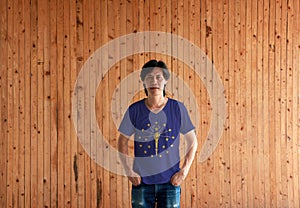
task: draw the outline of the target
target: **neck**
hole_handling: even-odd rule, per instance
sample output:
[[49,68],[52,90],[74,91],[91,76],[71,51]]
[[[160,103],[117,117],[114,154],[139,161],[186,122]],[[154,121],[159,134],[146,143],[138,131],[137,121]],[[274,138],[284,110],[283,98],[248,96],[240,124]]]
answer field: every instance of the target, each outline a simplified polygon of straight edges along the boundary
[[147,101],[148,106],[152,108],[160,108],[165,105],[167,98],[166,98],[162,95],[158,95],[154,96],[148,96]]

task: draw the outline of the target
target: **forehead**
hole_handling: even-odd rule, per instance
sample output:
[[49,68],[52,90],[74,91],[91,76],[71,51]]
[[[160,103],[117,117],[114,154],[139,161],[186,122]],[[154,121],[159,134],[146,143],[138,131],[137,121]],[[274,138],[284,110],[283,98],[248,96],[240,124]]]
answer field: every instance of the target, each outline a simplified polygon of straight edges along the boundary
[[152,68],[154,69],[152,70],[148,73],[147,72],[146,76],[153,75],[163,75],[163,72],[161,68],[157,67],[154,67],[156,68]]

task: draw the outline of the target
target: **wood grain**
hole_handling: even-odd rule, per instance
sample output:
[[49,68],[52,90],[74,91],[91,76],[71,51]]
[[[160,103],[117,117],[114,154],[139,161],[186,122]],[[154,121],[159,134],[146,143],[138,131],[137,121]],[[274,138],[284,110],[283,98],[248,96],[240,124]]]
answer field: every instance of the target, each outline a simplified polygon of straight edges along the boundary
[[[300,191],[299,145],[300,141],[300,60],[300,2],[296,0],[225,0],[219,1],[199,0],[157,0],[153,1],[145,0],[77,0],[63,1],[31,0],[9,0],[0,2],[0,94],[0,120],[0,156],[0,207],[131,207],[131,184],[126,177],[110,172],[97,163],[98,159],[113,164],[113,158],[101,151],[103,142],[91,140],[94,133],[99,138],[98,127],[111,146],[116,148],[119,134],[111,113],[120,110],[121,101],[132,102],[144,98],[144,92],[133,93],[142,83],[138,80],[120,89],[121,97],[113,97],[116,88],[122,80],[141,68],[144,63],[150,59],[165,60],[175,78],[167,84],[168,95],[183,101],[191,114],[199,113],[200,121],[196,128],[199,147],[188,177],[182,185],[181,207],[299,207]],[[145,48],[165,49],[171,52],[172,56],[151,52],[130,55],[114,64],[105,75],[95,67],[82,79],[91,86],[84,96],[96,93],[96,109],[88,109],[94,98],[84,103],[77,101],[80,108],[86,110],[87,116],[96,114],[98,126],[72,112],[72,98],[77,77],[83,65],[96,50],[119,36],[150,30],[171,33],[182,37],[195,44],[189,49],[184,48],[180,39],[172,43],[159,40],[139,43]],[[198,157],[211,123],[211,101],[204,84],[211,81],[211,69],[206,69],[201,79],[188,64],[176,58],[181,55],[192,65],[198,66],[195,47],[199,47],[213,63],[223,82],[227,114],[221,139],[217,148],[207,161],[200,163]],[[126,52],[116,47],[113,54],[117,59]],[[192,91],[186,90],[178,79],[183,79]],[[101,84],[96,83],[92,76],[102,77]],[[141,45],[125,45],[129,50]],[[79,143],[78,136],[85,138],[84,144]],[[73,120],[77,121],[77,126],[73,126]],[[134,151],[130,142],[130,153]],[[196,104],[191,97],[195,96]]]

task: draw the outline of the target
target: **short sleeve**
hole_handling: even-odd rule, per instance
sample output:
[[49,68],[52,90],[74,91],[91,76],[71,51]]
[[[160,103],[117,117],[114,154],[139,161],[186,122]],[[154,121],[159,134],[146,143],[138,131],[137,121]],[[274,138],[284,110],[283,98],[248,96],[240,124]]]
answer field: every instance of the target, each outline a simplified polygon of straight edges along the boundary
[[195,129],[195,127],[192,122],[189,115],[187,110],[183,103],[179,102],[177,103],[179,103],[179,107],[181,115],[181,122],[180,133],[185,134],[194,129]]
[[129,109],[128,108],[119,127],[118,131],[124,135],[129,137],[130,136],[134,133],[134,126],[131,118]]

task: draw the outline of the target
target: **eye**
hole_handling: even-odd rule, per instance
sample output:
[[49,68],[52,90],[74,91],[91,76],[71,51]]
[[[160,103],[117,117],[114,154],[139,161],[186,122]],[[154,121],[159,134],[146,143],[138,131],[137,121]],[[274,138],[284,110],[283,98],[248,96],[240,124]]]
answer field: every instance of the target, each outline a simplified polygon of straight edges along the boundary
[[148,76],[146,76],[146,81],[153,81],[154,79],[154,77],[150,75]]
[[157,75],[156,78],[158,81],[162,81],[163,77],[161,75]]
[[154,79],[158,81],[162,81],[163,80],[163,76],[161,75],[154,75],[156,76],[151,75],[147,75],[145,78],[146,81],[150,82],[151,80],[151,82],[155,80]]

